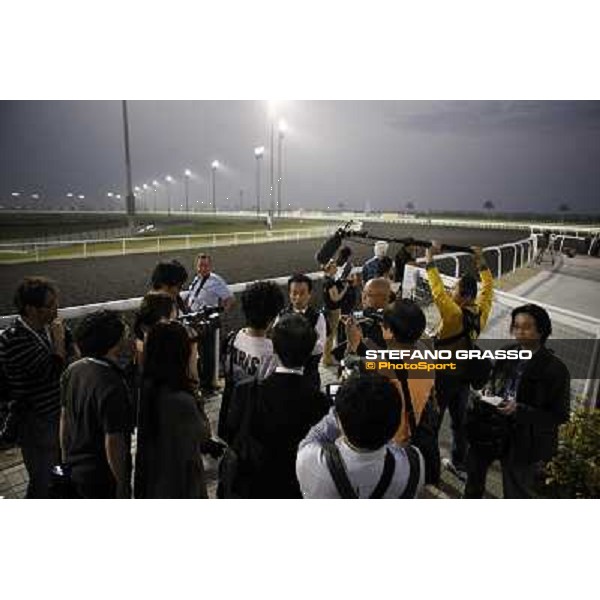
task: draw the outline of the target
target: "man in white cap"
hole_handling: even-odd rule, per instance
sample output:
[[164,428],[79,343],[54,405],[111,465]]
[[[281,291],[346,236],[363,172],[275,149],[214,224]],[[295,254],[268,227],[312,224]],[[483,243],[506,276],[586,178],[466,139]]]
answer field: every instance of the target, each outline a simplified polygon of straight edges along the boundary
[[374,244],[374,257],[366,261],[363,266],[362,272],[363,284],[367,283],[369,280],[378,276],[379,268],[382,257],[383,258],[387,255],[388,247],[388,243],[380,240]]

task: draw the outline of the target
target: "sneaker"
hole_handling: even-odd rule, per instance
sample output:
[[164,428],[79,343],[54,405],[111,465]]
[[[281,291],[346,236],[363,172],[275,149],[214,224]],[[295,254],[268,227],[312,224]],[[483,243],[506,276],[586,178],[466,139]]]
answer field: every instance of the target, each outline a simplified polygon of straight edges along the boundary
[[442,465],[451,473],[458,479],[463,483],[465,483],[467,479],[467,475],[465,470],[461,467],[455,465],[449,458],[443,458],[442,461]]

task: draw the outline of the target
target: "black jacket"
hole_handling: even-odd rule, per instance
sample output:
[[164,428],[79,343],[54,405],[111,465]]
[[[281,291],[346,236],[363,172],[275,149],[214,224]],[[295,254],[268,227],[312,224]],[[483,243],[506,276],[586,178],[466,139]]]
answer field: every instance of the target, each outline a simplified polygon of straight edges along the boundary
[[[252,498],[302,498],[296,476],[295,465],[298,445],[308,432],[330,409],[330,404],[324,394],[314,389],[309,378],[300,375],[275,372],[260,383],[256,405],[251,421],[250,431],[253,438],[261,444],[264,452],[264,461],[258,473],[254,475]],[[244,401],[243,384],[237,389],[241,393],[233,395],[231,405],[227,419],[227,429],[230,439],[234,438],[241,425],[242,409],[238,404]]]
[[[541,347],[527,364],[518,386],[516,395],[517,411],[508,419],[509,423],[508,439],[509,451],[514,461],[523,464],[529,464],[539,461],[549,461],[556,452],[558,440],[558,426],[568,420],[570,409],[570,375],[564,363],[545,347]],[[495,363],[490,382],[492,393],[500,395],[515,365],[514,361],[506,360]],[[516,344],[507,348],[517,348]]]

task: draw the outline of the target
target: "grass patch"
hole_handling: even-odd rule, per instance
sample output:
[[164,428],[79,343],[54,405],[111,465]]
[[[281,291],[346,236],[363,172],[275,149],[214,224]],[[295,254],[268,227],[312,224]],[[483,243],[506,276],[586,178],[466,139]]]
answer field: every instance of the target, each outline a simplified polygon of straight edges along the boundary
[[[125,254],[152,252],[169,252],[175,250],[200,249],[229,244],[285,240],[287,231],[312,229],[324,226],[332,227],[334,222],[297,219],[276,221],[273,230],[268,232],[263,221],[254,219],[223,219],[199,215],[185,218],[159,215],[155,223],[156,229],[139,236],[127,238],[125,242]],[[99,256],[118,255],[123,253],[123,240],[98,240],[87,242],[77,241],[50,246],[38,246],[37,251],[31,246],[14,250],[0,249],[0,262],[7,263],[42,261],[58,259],[69,259]],[[57,215],[53,215],[53,220],[57,222]],[[160,244],[155,238],[160,237]]]

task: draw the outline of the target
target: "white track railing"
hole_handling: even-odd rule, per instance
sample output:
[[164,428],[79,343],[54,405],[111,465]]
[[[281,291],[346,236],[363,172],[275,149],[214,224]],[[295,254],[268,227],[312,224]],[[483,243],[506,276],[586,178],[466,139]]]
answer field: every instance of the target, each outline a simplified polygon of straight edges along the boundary
[[23,262],[62,259],[85,258],[94,256],[121,255],[136,253],[146,253],[193,249],[198,248],[285,241],[291,241],[325,236],[332,233],[333,227],[312,227],[314,228],[247,231],[206,234],[187,234],[181,235],[126,237],[101,240],[95,239],[68,241],[8,243],[0,245],[0,256],[4,255],[1,262]]

